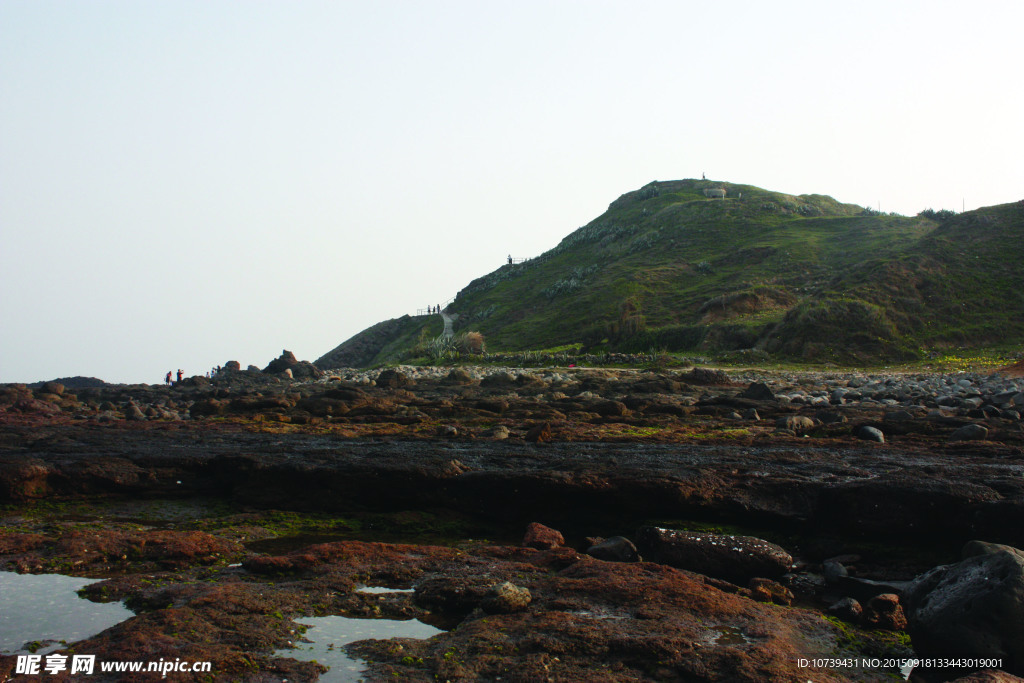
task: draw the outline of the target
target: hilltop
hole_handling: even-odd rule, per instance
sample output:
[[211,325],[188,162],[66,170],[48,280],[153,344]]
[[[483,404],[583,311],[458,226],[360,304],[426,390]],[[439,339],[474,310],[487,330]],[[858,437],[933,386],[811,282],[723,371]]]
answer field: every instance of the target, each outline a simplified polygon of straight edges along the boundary
[[[915,358],[937,349],[1007,345],[1024,334],[1024,266],[1014,250],[1024,236],[1024,202],[984,208],[957,215],[929,212],[913,217],[883,214],[822,195],[788,195],[751,186],[707,180],[653,182],[614,200],[602,215],[565,237],[556,247],[525,263],[505,265],[462,288],[447,310],[458,315],[456,331],[481,331],[491,351],[542,349],[578,344],[590,350],[736,352],[806,361],[864,362]],[[409,360],[422,351],[424,341],[441,334],[440,316],[408,316],[374,325],[316,361],[321,367]],[[709,198],[705,191],[725,189],[726,198]]]

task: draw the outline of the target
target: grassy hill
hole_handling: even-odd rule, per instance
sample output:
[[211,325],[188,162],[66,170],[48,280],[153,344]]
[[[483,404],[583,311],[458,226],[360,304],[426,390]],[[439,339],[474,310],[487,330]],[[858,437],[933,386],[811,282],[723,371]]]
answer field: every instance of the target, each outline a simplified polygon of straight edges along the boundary
[[[954,216],[944,223],[925,217],[883,215],[821,195],[790,196],[751,186],[701,180],[653,182],[614,201],[603,215],[564,238],[555,248],[523,264],[506,265],[468,284],[448,308],[459,314],[457,329],[482,331],[491,351],[538,349],[581,343],[590,348],[627,351],[659,350],[717,352],[752,349],[792,359],[855,361],[913,358],[930,349],[951,346],[985,346],[1016,343],[1024,331],[1024,265],[1017,254],[1024,235],[1024,202],[992,207]],[[410,318],[366,364],[401,359],[417,341],[438,333],[440,323],[436,317]],[[707,199],[704,189],[725,188],[726,199]]]

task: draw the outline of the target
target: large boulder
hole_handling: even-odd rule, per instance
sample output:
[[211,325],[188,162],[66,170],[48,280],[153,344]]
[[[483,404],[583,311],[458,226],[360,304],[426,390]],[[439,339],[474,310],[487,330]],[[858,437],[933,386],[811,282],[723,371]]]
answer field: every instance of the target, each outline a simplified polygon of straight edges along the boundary
[[814,420],[806,416],[798,415],[785,415],[777,418],[775,425],[777,429],[793,431],[798,436],[807,433],[817,425]]
[[908,626],[916,654],[923,658],[992,658],[1001,660],[1003,669],[1015,674],[1024,674],[1024,551],[1009,546],[972,540],[963,548],[964,559],[954,564],[937,567],[917,578],[907,589],[903,597]]
[[754,577],[779,578],[791,570],[793,557],[778,545],[754,537],[671,530],[647,525],[638,531],[637,542],[641,552],[650,560],[745,585]]
[[388,388],[398,388],[412,384],[413,380],[404,373],[393,369],[385,369],[379,373],[375,381],[377,387]]
[[747,388],[737,395],[742,398],[757,400],[775,400],[775,394],[767,384],[759,382],[752,382]]
[[299,361],[291,351],[283,350],[281,356],[271,361],[266,368],[262,369],[264,373],[273,374],[277,374],[281,373],[295,365],[297,365]]
[[491,587],[481,602],[481,606],[486,613],[493,614],[508,614],[526,610],[532,599],[531,592],[527,588],[516,585],[508,581],[506,581]]
[[299,361],[291,351],[283,350],[281,356],[271,362],[262,372],[269,374],[283,374],[290,370],[291,378],[300,379],[316,379],[323,376],[325,373],[313,364],[307,361]]
[[301,361],[290,368],[295,379],[317,379],[327,374],[309,361]]
[[951,441],[971,440],[982,440],[987,438],[988,432],[987,428],[978,424],[973,423],[963,426],[951,433],[950,438]]

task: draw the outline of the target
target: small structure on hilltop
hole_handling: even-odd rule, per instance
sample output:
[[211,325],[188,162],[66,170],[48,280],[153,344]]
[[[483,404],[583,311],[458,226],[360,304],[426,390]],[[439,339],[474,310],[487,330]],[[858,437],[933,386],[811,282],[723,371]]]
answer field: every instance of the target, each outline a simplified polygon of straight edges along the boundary
[[727,193],[724,188],[708,188],[703,190],[706,197],[711,198],[719,198],[724,199]]

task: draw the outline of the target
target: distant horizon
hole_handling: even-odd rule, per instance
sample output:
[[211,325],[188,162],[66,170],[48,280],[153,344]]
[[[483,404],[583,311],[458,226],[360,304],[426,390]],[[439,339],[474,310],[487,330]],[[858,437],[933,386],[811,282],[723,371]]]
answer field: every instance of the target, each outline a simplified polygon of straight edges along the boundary
[[263,367],[285,348],[311,361],[369,326],[443,301],[511,256],[534,257],[601,214],[613,199],[658,178],[730,178],[780,193],[830,195],[838,201],[910,216],[926,209],[959,211],[1018,201],[1024,184],[1024,90],[1015,87],[1023,4],[997,0],[972,4],[868,1],[852,7],[791,2],[695,6],[661,0],[494,4],[455,0],[423,4],[328,2],[324,0],[246,4],[217,0],[163,2],[38,0],[0,3],[0,321],[0,382],[33,382],[82,374],[116,382],[160,381],[168,368],[196,375],[231,358]]

